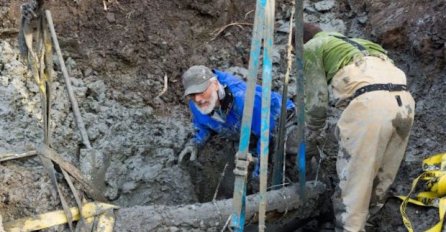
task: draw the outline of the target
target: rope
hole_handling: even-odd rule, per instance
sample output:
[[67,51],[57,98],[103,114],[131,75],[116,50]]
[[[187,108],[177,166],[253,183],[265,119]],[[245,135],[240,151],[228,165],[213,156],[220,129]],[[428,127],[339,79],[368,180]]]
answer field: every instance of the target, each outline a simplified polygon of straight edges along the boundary
[[[400,211],[404,225],[409,232],[413,232],[414,230],[411,222],[406,212],[408,203],[426,207],[437,207],[439,210],[439,221],[434,226],[427,230],[429,232],[441,232],[444,220],[446,209],[446,153],[440,153],[427,158],[423,162],[422,169],[423,173],[413,180],[411,188],[407,196],[395,196],[400,199],[403,200],[400,206]],[[413,198],[411,197],[421,180],[426,183],[423,191],[419,193]]]

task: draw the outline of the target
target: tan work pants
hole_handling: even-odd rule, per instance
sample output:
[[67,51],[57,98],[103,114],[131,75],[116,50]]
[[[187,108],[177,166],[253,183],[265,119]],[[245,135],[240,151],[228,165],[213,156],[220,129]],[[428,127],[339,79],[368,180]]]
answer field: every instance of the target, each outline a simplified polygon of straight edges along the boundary
[[[390,92],[384,91],[371,91],[359,96],[351,101],[342,113],[337,125],[337,136],[339,143],[339,149],[336,166],[340,182],[333,196],[334,211],[336,218],[336,231],[364,231],[370,205],[375,205],[383,202],[386,192],[394,180],[400,165],[403,159],[414,117],[415,103],[410,93],[406,91]],[[342,68],[334,77],[331,84],[334,97],[340,100],[347,98],[359,88],[366,85],[380,83],[406,84],[406,78],[404,73],[387,60],[375,57],[365,57],[359,62],[353,63]]]

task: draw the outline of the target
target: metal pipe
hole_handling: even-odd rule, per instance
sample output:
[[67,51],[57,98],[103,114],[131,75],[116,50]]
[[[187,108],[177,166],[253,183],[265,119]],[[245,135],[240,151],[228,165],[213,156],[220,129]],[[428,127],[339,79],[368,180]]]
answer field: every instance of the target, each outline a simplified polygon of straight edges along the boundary
[[73,92],[70,79],[67,71],[61,51],[58,41],[53,22],[50,10],[46,10],[45,12],[52,39],[54,44],[64,78],[68,93],[69,97],[71,103],[76,123],[80,131],[81,137],[83,142],[87,149],[91,149],[92,148],[87,134],[83,120],[81,116],[78,104]]
[[[305,152],[306,148],[305,137],[305,115],[304,92],[303,59],[303,0],[296,0],[295,3],[295,45],[295,59],[297,71],[297,79],[296,83],[297,93],[293,101],[297,104],[296,110],[298,123],[298,138],[299,144],[297,161],[298,165],[299,178],[300,186],[305,186],[306,173],[305,166]],[[305,196],[305,192],[302,187],[300,194],[303,199]]]

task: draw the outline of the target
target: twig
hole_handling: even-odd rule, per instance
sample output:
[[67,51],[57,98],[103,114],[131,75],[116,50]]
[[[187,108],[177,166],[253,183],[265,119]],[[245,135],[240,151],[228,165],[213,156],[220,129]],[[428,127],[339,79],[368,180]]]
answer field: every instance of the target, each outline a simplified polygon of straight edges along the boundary
[[228,225],[231,219],[232,215],[230,215],[226,221],[221,231],[221,232],[225,232],[224,231],[227,227],[230,229],[228,230],[232,231]]
[[21,154],[11,153],[1,154],[0,157],[0,162],[2,162],[10,160],[23,158],[32,156],[37,155],[37,151],[36,150],[32,150]]
[[275,189],[275,187],[284,187],[290,184],[289,182],[285,182],[285,180],[282,184],[274,185],[268,187],[267,190]]
[[250,26],[254,25],[252,23],[238,22],[233,22],[235,23],[231,23],[221,27],[215,30],[210,34],[214,36],[213,37],[210,41],[211,41],[215,40],[218,36],[220,34],[226,29],[231,26],[237,26],[246,25]]
[[168,78],[166,73],[164,76],[164,85],[162,91],[155,97],[157,98],[161,96],[167,91],[168,87]]
[[245,15],[244,18],[245,20],[249,14],[255,11],[253,10],[248,11]]
[[0,36],[7,35],[15,35],[19,33],[19,30],[15,28],[7,28],[3,29],[0,29]]
[[228,165],[228,163],[226,163],[222,172],[220,176],[220,178],[214,194],[213,197],[212,201],[214,202],[216,199],[219,188],[223,178],[225,174],[225,171]]
[[318,145],[317,147],[319,154],[319,158],[320,156],[316,172],[315,182],[319,181],[318,180],[320,167],[322,162],[326,157],[326,155],[323,151],[324,147],[320,148]]
[[226,163],[222,172],[218,183],[213,197],[212,201],[218,212],[218,214],[221,218],[221,213],[220,209],[216,203],[216,199],[220,185],[224,176],[226,168],[227,168],[228,164],[229,163]]
[[130,19],[133,14],[134,14],[135,10],[131,10],[130,12],[126,14],[126,18],[129,19]]
[[103,6],[105,12],[106,10],[107,12],[108,8],[106,4],[106,0],[103,0]]
[[[292,26],[295,9],[292,7],[289,26],[289,32],[287,48],[287,67],[285,75],[284,85],[288,85],[289,81],[289,79],[292,63],[292,50],[293,46],[291,45],[292,41],[293,32],[292,29],[293,27]],[[285,183],[286,165],[286,152],[284,152],[283,160],[282,173],[283,174],[282,179],[282,183]],[[285,147],[286,145],[286,135],[285,137]],[[287,97],[285,96],[284,96],[282,97]]]

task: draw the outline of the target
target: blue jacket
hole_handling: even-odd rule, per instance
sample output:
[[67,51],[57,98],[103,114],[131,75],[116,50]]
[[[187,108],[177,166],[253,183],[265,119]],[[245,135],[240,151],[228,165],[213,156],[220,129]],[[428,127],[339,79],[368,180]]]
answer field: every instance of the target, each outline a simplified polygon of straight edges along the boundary
[[[221,122],[214,119],[208,115],[201,114],[201,113],[191,99],[189,102],[189,106],[193,116],[193,123],[196,131],[194,139],[193,138],[194,143],[200,146],[204,145],[213,131],[223,137],[230,138],[240,138],[240,131],[242,120],[245,95],[247,87],[246,83],[242,80],[228,73],[222,72],[217,70],[213,70],[218,80],[223,86],[227,87],[232,94],[233,98],[232,106],[227,113],[225,122]],[[256,84],[254,107],[252,118],[251,133],[258,138],[260,137],[261,117],[261,95],[262,87]],[[271,101],[270,124],[270,136],[274,131],[275,127],[280,115],[281,99],[281,95],[275,92],[272,92]],[[289,99],[287,102],[287,110],[296,107]],[[257,154],[259,154],[260,148],[260,138],[257,145]]]

